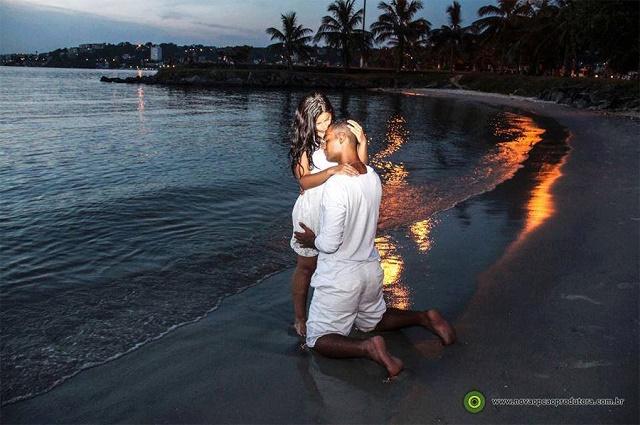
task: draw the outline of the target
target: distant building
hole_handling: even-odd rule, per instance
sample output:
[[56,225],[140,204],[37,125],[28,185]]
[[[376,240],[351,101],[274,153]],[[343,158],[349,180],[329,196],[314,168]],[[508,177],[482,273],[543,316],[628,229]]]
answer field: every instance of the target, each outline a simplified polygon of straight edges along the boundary
[[153,62],[162,62],[162,49],[161,47],[157,45],[152,45],[150,51],[150,61]]
[[79,49],[87,50],[88,51],[101,50],[105,48],[105,43],[94,43],[92,44],[81,44],[79,45]]

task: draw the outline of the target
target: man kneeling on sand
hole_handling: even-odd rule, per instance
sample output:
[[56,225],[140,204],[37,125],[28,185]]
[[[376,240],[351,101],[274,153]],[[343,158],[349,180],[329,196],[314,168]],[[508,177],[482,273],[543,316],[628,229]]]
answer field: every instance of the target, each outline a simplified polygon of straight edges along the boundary
[[411,326],[422,326],[436,334],[444,345],[454,344],[456,337],[455,330],[436,310],[420,311],[400,310],[386,307],[383,297],[383,271],[380,265],[380,257],[375,244],[375,239],[381,196],[381,182],[374,170],[360,161],[356,151],[357,140],[344,120],[337,120],[326,130],[324,148],[327,160],[341,164],[349,164],[357,169],[361,175],[355,177],[336,175],[326,181],[322,202],[322,226],[317,236],[303,223],[299,223],[305,232],[296,232],[295,237],[302,246],[318,249],[319,254],[316,272],[312,278],[311,284],[315,289],[311,303],[307,325],[307,345],[322,355],[333,358],[366,357],[385,367],[393,378],[403,369],[403,361],[389,353],[384,338],[378,335],[367,339],[356,339],[348,337],[354,325],[361,331],[389,331]]

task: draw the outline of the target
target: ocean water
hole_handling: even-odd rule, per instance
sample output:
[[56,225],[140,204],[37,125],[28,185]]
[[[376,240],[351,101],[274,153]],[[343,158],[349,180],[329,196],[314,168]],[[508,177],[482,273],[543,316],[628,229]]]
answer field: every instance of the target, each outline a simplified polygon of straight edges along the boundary
[[[204,90],[100,83],[100,75],[128,77],[138,71],[72,70],[4,67],[0,69],[0,248],[1,399],[4,404],[47,391],[80,371],[118,357],[210,313],[226,297],[260,283],[267,276],[295,265],[295,256],[288,245],[291,232],[290,211],[299,192],[287,162],[289,124],[303,91],[265,90]],[[563,150],[564,137],[549,138],[549,124],[528,115],[484,105],[364,91],[327,92],[339,116],[361,121],[370,141],[370,162],[383,179],[383,195],[378,242],[385,270],[385,295],[389,303],[402,308],[412,305],[397,253],[404,248],[427,252],[435,216],[488,192],[512,178],[541,146],[532,175],[549,176],[557,160],[549,161],[545,153]],[[399,242],[398,229],[408,237]]]

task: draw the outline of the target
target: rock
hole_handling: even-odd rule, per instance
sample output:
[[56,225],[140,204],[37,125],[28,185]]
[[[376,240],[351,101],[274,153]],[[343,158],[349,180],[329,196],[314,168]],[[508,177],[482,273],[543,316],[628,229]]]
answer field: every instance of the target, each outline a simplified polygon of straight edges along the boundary
[[460,89],[464,89],[464,88],[460,83],[460,82],[463,77],[463,75],[457,75],[449,79],[450,84],[456,88]]
[[583,109],[587,108],[592,105],[591,104],[588,100],[583,97],[579,97],[571,102],[571,106],[575,107],[576,108]]
[[565,93],[557,89],[555,89],[550,92],[547,100],[552,101],[556,103],[562,103],[561,101],[566,98],[566,97]]
[[611,108],[611,103],[612,102],[606,100],[599,102],[596,106],[595,104],[595,109],[600,110],[608,109]]
[[200,84],[204,81],[203,80],[200,76],[195,75],[197,76],[192,76],[183,78],[183,81],[189,84]]
[[611,92],[607,90],[596,90],[590,92],[589,95],[590,102],[594,104],[598,104],[607,100],[609,100],[610,102]]
[[227,84],[234,86],[241,86],[245,83],[244,82],[241,78],[235,77],[233,77],[226,80]]
[[623,103],[623,109],[630,110],[636,110],[640,109],[640,98],[635,98],[630,100]]

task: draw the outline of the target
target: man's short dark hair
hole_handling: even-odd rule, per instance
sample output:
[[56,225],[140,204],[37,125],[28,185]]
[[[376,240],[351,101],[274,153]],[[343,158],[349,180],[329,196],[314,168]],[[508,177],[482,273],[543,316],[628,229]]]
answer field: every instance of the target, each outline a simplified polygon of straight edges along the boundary
[[334,120],[329,127],[334,133],[344,133],[347,137],[350,143],[357,144],[357,140],[355,134],[351,130],[348,125],[347,119],[340,118]]

